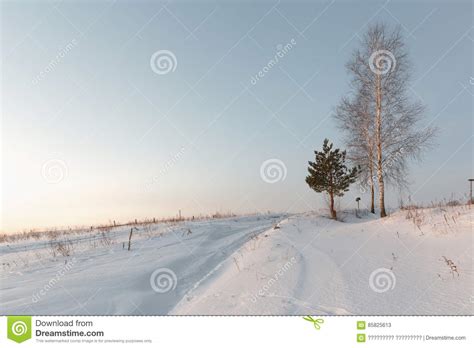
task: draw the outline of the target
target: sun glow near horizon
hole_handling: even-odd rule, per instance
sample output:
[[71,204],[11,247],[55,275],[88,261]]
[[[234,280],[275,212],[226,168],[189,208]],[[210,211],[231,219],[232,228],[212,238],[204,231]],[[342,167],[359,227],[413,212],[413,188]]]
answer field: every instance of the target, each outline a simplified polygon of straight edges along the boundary
[[[344,66],[358,42],[354,35],[374,7],[370,4],[334,3],[316,23],[310,21],[326,7],[321,3],[281,4],[280,12],[286,13],[291,22],[308,25],[304,34],[296,32],[268,3],[264,1],[239,5],[196,3],[191,12],[175,3],[168,5],[195,32],[190,32],[165,11],[158,13],[160,5],[152,2],[107,4],[100,2],[24,3],[2,2],[2,233],[61,226],[85,226],[117,221],[176,216],[179,210],[186,216],[230,211],[236,213],[275,211],[302,212],[322,207],[324,203],[304,182],[308,162],[326,137],[342,148],[342,137],[330,116],[334,106],[348,91],[347,73]],[[468,191],[467,178],[472,170],[472,42],[462,33],[472,27],[469,2],[454,6],[440,3],[435,13],[419,27],[419,19],[431,11],[429,4],[411,5],[393,1],[390,5],[398,14],[414,68],[413,94],[428,106],[427,121],[439,125],[441,132],[436,150],[428,152],[422,165],[412,165],[409,190],[403,196],[414,194],[413,201],[424,202],[448,197],[453,193],[462,198]],[[262,180],[261,165],[273,159],[283,162],[285,175],[275,182]],[[342,204],[352,209],[356,195],[367,203],[367,194],[354,185]],[[394,27],[399,24],[383,10],[371,22],[383,21]],[[400,195],[395,189],[387,194],[389,206],[397,207]],[[279,55],[289,42],[292,49]],[[457,18],[446,27],[446,18]],[[455,43],[449,55],[442,54]]]

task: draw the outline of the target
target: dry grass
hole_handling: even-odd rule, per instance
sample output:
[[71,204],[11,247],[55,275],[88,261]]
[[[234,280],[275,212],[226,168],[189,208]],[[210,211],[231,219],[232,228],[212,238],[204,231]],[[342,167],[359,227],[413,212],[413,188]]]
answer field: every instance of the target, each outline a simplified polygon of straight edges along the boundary
[[74,246],[72,242],[70,240],[62,241],[51,240],[50,243],[50,252],[53,258],[55,258],[58,256],[68,257],[71,256],[74,250]]
[[447,258],[444,256],[442,256],[442,257],[444,261],[450,269],[450,272],[454,278],[454,274],[456,273],[459,278],[459,274],[457,266],[456,266],[452,260]]
[[[436,202],[432,202],[427,205],[411,204],[401,207],[401,210],[406,212],[405,216],[407,220],[411,220],[416,228],[420,231],[421,235],[424,235],[422,226],[430,223],[434,230],[445,234],[456,231],[456,227],[460,216],[471,208],[469,204],[461,204],[460,201],[452,198],[448,200],[446,199]],[[443,221],[436,220],[435,216],[441,212],[443,217]]]
[[[237,217],[237,215],[229,211],[230,212],[216,212],[212,214],[204,215],[198,215],[187,217],[182,217],[154,218],[136,219],[123,223],[113,220],[106,224],[101,224],[88,227],[81,226],[77,227],[69,227],[64,229],[52,228],[41,230],[35,230],[37,229],[10,234],[5,233],[0,235],[0,243],[13,243],[32,239],[37,240],[54,240],[76,234],[77,235],[81,234],[98,232],[102,233],[107,233],[111,231],[115,228],[127,226],[142,227],[145,232],[152,236],[150,225],[165,223],[173,226],[187,221],[197,221]],[[102,240],[103,243],[108,243],[108,241],[105,234]],[[253,214],[244,214],[247,215],[258,215],[255,213]]]

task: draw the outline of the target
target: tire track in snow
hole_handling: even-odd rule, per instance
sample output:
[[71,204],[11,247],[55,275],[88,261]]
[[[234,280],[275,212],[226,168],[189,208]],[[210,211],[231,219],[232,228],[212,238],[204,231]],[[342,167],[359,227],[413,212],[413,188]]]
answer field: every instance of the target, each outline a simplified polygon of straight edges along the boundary
[[[207,273],[190,287],[181,298],[173,307],[170,311],[171,313],[174,308],[178,307],[184,300],[188,301],[194,297],[193,295],[196,290],[204,283],[216,273],[225,263],[230,261],[230,259],[234,253],[238,251],[249,241],[248,236],[258,236],[265,232],[269,230],[273,225],[278,224],[287,219],[287,217],[280,220],[276,219],[266,220],[265,226],[251,229],[241,237],[235,239],[224,251],[220,250],[220,253],[227,255],[219,262]],[[244,232],[250,228],[244,227],[237,230]],[[237,232],[238,231],[234,231],[231,235]]]

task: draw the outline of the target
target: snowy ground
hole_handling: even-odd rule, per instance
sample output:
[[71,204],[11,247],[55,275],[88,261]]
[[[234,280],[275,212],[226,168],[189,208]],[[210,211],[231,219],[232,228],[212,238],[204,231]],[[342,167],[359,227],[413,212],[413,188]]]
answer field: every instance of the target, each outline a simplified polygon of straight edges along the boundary
[[122,248],[131,227],[121,227],[108,232],[108,240],[99,233],[75,235],[69,257],[55,255],[49,241],[43,240],[0,244],[2,271],[0,282],[0,314],[297,314],[474,314],[474,291],[472,211],[466,206],[460,206],[397,212],[383,220],[368,215],[359,219],[350,214],[343,216],[344,222],[333,221],[315,213],[287,216],[255,216],[173,224],[156,224],[134,232],[131,251]]

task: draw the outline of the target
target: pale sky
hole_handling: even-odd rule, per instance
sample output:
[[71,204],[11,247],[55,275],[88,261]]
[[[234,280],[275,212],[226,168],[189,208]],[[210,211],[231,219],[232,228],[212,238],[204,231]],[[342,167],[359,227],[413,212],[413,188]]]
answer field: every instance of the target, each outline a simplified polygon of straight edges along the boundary
[[[217,211],[240,213],[263,211],[301,212],[322,207],[322,198],[306,186],[307,162],[326,137],[339,146],[343,143],[330,114],[339,99],[348,92],[348,76],[344,66],[368,25],[378,22],[401,26],[413,65],[412,98],[422,100],[427,107],[426,121],[440,128],[437,147],[426,155],[423,163],[411,165],[410,192],[414,201],[425,203],[455,195],[459,198],[468,193],[468,177],[473,176],[472,107],[474,88],[472,3],[468,1],[328,1],[249,1],[171,1],[167,3],[150,1],[1,1],[2,121],[2,231],[9,232],[48,226],[90,225],[111,220],[124,221],[138,218],[175,216],[180,208],[185,216],[211,213]],[[276,159],[286,167],[279,181],[270,183],[261,178],[261,165],[269,159]],[[150,59],[159,50],[162,55],[172,53],[170,71]],[[357,195],[367,204],[368,198],[354,186],[345,199],[343,206],[351,207]],[[399,193],[391,190],[387,198],[388,205],[397,207]],[[289,48],[275,65],[268,63],[283,47]],[[252,78],[264,70],[263,76],[256,81]]]

